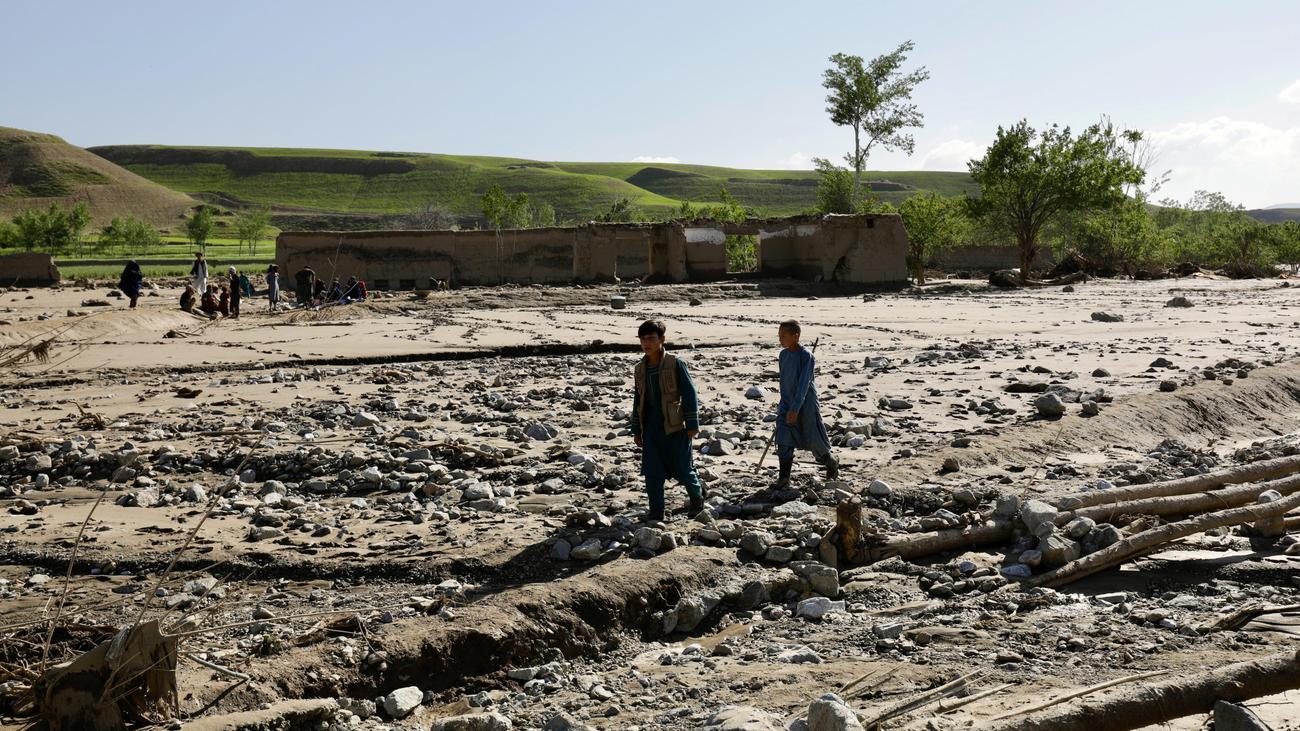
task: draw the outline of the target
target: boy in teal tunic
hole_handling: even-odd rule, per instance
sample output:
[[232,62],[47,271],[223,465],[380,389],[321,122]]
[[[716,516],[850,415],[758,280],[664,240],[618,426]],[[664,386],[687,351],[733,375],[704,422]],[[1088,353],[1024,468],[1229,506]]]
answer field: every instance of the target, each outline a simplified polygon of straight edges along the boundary
[[664,350],[665,325],[660,321],[648,320],[639,326],[638,335],[644,355],[634,371],[635,387],[631,427],[637,446],[642,449],[641,473],[644,477],[649,503],[648,520],[663,521],[665,512],[664,486],[667,478],[672,477],[685,486],[690,499],[688,513],[693,516],[703,509],[704,492],[693,464],[692,440],[698,432],[699,424],[697,394],[684,361]]
[[820,412],[814,380],[815,360],[812,354],[800,345],[801,327],[797,321],[790,320],[780,323],[778,335],[782,350],[779,356],[780,401],[778,407],[775,437],[780,473],[775,489],[788,488],[796,448],[809,450],[826,469],[826,480],[832,480],[838,477],[838,464],[832,455],[828,437]]

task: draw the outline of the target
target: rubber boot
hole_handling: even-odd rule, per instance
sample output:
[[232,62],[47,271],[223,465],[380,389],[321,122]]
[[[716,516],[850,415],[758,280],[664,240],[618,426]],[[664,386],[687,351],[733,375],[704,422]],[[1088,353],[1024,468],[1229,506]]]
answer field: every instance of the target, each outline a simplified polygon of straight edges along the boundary
[[818,460],[826,468],[826,474],[825,479],[828,481],[836,480],[839,475],[839,465],[831,453],[829,453]]
[[777,481],[772,488],[774,490],[782,490],[786,489],[790,486],[792,466],[793,466],[793,459],[783,459],[779,461],[779,476]]
[[687,511],[688,518],[699,514],[704,508],[704,500],[703,496],[696,497],[692,495],[689,499],[689,503]]

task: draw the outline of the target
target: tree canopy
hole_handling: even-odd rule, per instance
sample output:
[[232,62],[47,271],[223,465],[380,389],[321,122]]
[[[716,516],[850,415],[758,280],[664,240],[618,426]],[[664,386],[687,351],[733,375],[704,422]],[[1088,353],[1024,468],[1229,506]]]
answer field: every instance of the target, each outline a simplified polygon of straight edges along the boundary
[[968,166],[971,176],[980,187],[980,198],[970,200],[971,211],[994,228],[1012,235],[1020,249],[1021,276],[1027,278],[1038,253],[1040,237],[1047,226],[1072,213],[1111,209],[1125,201],[1125,186],[1141,184],[1144,173],[1118,143],[1117,132],[1109,123],[1092,125],[1076,136],[1068,127],[1051,126],[1039,132],[1022,120],[1008,129],[999,127],[994,141],[982,159],[971,161]]

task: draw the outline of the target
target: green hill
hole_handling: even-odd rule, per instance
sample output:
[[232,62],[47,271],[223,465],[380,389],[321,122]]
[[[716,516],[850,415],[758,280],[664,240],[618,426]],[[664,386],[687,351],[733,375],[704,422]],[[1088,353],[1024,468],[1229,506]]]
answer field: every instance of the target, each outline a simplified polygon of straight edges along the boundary
[[[231,207],[266,204],[272,206],[276,223],[284,228],[359,227],[384,225],[384,221],[436,202],[469,225],[481,219],[480,196],[495,183],[511,194],[527,193],[532,200],[551,203],[561,221],[589,221],[621,196],[648,211],[668,211],[684,201],[716,201],[723,185],[736,198],[770,216],[809,211],[815,204],[816,175],[813,171],[753,170],[683,164],[545,162],[525,159],[403,152],[278,148],[247,148],[128,145],[89,148],[93,153],[168,188]],[[881,198],[896,203],[919,190],[932,189],[951,196],[975,189],[965,173],[933,172],[872,172],[866,175]]]
[[25,209],[48,207],[52,202],[67,207],[79,202],[86,204],[94,224],[105,224],[115,216],[134,215],[162,228],[179,228],[180,220],[196,202],[186,195],[142,177],[53,135],[0,126],[0,217],[6,218]]
[[1300,221],[1300,207],[1291,208],[1281,207],[1279,208],[1253,209],[1247,211],[1248,215],[1257,220],[1267,223],[1280,223],[1288,221]]

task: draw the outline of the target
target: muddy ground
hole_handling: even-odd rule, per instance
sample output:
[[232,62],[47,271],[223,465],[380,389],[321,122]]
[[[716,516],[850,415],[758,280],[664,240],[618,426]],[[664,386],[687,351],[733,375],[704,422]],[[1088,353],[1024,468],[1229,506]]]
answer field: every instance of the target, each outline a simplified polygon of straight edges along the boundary
[[[818,563],[839,500],[860,496],[867,525],[879,538],[980,522],[1013,495],[1020,503],[1191,475],[1296,452],[1300,427],[1300,330],[1288,281],[1187,279],[1006,292],[958,281],[895,293],[844,292],[786,282],[630,288],[627,310],[609,309],[614,287],[478,289],[390,298],[317,312],[267,312],[265,299],[245,300],[243,318],[206,322],[176,310],[177,290],[161,289],[131,312],[104,287],[0,292],[0,355],[54,336],[47,361],[28,360],[0,375],[0,625],[4,632],[0,700],[10,723],[19,724],[50,616],[60,614],[53,659],[67,659],[144,616],[181,635],[180,708],[218,729],[234,713],[304,728],[426,728],[465,713],[490,714],[482,727],[527,728],[780,728],[801,722],[813,700],[835,691],[864,718],[914,694],[974,672],[967,695],[1002,689],[948,712],[956,698],[891,722],[894,727],[968,728],[1098,682],[1158,670],[1173,678],[1297,646],[1287,615],[1224,632],[1197,631],[1247,602],[1300,603],[1294,538],[1259,542],[1241,530],[1215,529],[1057,590],[1020,587],[1015,567],[1036,542],[1024,529],[1003,544],[829,572]],[[649,316],[667,321],[669,347],[689,361],[705,413],[696,464],[710,492],[705,515],[684,516],[685,492],[670,484],[670,519],[647,526],[635,447],[626,430],[638,323]],[[795,489],[774,493],[775,455],[756,470],[776,403],[777,323],[795,317],[816,352],[822,407],[843,473],[829,484],[806,454],[795,467]],[[1275,728],[1299,728],[1300,693],[1250,703]],[[770,716],[725,726],[720,710],[739,704]],[[1045,392],[1057,394],[1064,416],[1044,416],[1035,405]],[[1169,727],[1201,728],[1203,713]]]

